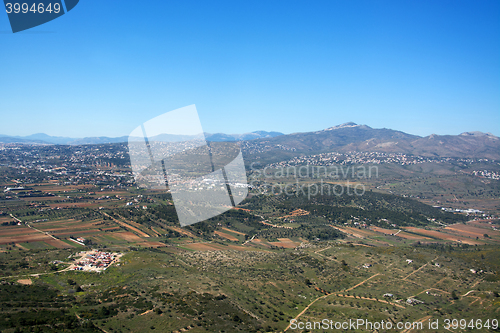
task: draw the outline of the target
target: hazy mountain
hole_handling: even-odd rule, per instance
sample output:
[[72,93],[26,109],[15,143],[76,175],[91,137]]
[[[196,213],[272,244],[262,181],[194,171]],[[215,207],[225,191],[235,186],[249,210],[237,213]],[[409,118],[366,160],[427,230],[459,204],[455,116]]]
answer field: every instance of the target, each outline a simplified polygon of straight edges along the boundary
[[0,143],[17,143],[36,144],[47,144],[46,142],[38,140],[32,140],[20,138],[13,137],[7,136],[1,136],[0,134]]
[[260,139],[244,143],[243,148],[249,158],[256,157],[267,162],[283,160],[293,156],[314,154],[324,152],[342,152],[353,151],[402,153],[425,156],[462,157],[500,159],[500,139],[490,133],[474,132],[468,132],[457,135],[433,135],[422,137],[390,129],[374,129],[365,125],[359,125],[351,122],[314,132],[297,133],[266,139]]
[[88,137],[80,139],[74,139],[64,144],[74,145],[95,144],[115,143],[126,142],[128,141],[128,136],[123,136],[121,137],[114,138],[106,137]]
[[[0,135],[0,142],[7,143],[45,144],[77,145],[92,144],[100,144],[111,143],[128,142],[128,136],[116,137],[117,138],[105,137],[95,137],[75,138],[52,136],[42,133],[25,136],[10,136]],[[260,138],[270,138],[282,135],[284,133],[276,132],[256,131],[251,133],[239,134],[231,134],[215,133],[217,134],[204,133],[205,137],[207,141],[237,141],[252,140]],[[178,135],[162,134],[148,139],[152,141],[176,142],[190,140],[196,137],[194,136]]]
[[19,138],[27,140],[31,140],[40,142],[44,142],[54,144],[66,144],[74,139],[67,137],[52,136],[42,133],[36,133],[38,134],[33,134],[28,136],[22,137],[16,136],[16,138]]
[[52,136],[42,133],[41,133],[31,135],[22,137],[20,136],[4,136],[0,135],[0,142],[7,143],[15,143],[38,144],[50,144],[71,145],[94,144],[125,142],[127,141],[128,137],[108,138],[110,137],[97,137],[75,138]]
[[[491,133],[473,132],[466,132],[459,135],[433,135],[422,137],[390,129],[375,129],[365,125],[360,125],[350,122],[315,132],[296,133],[285,135],[279,132],[273,132],[259,131],[242,134],[204,133],[207,141],[242,141],[242,147],[246,155],[250,160],[257,158],[263,161],[279,161],[293,156],[314,154],[324,152],[343,152],[352,151],[402,153],[424,156],[461,157],[500,159],[500,139]],[[128,136],[114,138],[104,137],[71,138],[65,137],[54,137],[41,133],[23,137],[0,136],[0,142],[9,143],[14,142],[36,144],[61,144],[76,145],[127,142]],[[155,140],[173,142],[177,141],[190,140],[191,136],[165,135],[149,138],[150,142]]]
[[214,133],[216,134],[205,133],[206,139],[209,141],[219,141],[217,142],[226,141],[245,141],[258,139],[263,138],[271,138],[284,135],[283,133],[279,132],[254,131],[254,132],[241,134],[232,134]]

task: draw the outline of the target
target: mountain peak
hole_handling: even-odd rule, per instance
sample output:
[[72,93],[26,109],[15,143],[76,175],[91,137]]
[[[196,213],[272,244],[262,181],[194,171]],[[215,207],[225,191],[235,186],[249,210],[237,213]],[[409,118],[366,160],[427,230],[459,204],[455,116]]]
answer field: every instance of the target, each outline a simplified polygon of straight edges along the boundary
[[488,132],[486,133],[479,131],[473,131],[471,132],[464,132],[459,135],[462,136],[466,136],[483,137],[487,137],[493,139],[498,139],[498,137],[497,137],[491,133]]
[[341,129],[348,128],[361,128],[366,129],[371,128],[365,125],[359,125],[353,122],[348,122],[346,123],[328,128],[322,131],[328,131]]

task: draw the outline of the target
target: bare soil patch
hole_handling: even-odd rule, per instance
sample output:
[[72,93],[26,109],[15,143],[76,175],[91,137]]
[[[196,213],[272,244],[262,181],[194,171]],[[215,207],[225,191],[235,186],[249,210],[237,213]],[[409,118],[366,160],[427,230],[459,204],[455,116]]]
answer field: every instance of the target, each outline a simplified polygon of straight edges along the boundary
[[227,248],[232,250],[243,251],[250,251],[254,250],[254,249],[238,245],[228,245]]
[[61,198],[57,196],[47,196],[45,197],[28,197],[20,198],[21,200],[26,201],[42,202],[47,201],[52,201],[61,200]]
[[363,230],[350,227],[340,227],[334,226],[332,225],[333,228],[353,236],[359,238],[365,238],[369,236],[375,236],[376,234],[372,232],[371,234],[368,230]]
[[461,243],[465,243],[471,245],[479,244],[483,244],[482,242],[467,238],[449,234],[447,233],[434,230],[427,230],[414,227],[405,227],[403,228],[414,233],[416,233],[444,240],[452,241]]
[[85,234],[93,234],[100,233],[101,231],[97,229],[93,229],[89,230],[78,230],[76,231],[74,230],[58,232],[51,233],[55,236],[62,238],[68,236],[79,236]]
[[75,224],[68,226],[67,225],[63,227],[63,226],[55,228],[47,228],[43,226],[38,227],[35,223],[34,227],[43,231],[56,232],[61,232],[75,230],[75,229],[80,230],[91,229],[96,228],[95,224],[91,223],[81,223],[76,224],[75,222]]
[[431,238],[423,236],[416,235],[408,233],[398,229],[399,230],[395,230],[380,228],[381,227],[372,226],[371,229],[372,230],[383,233],[387,235],[392,235],[406,239],[415,239],[415,240],[419,239],[423,239],[427,240]]
[[48,206],[52,208],[58,208],[56,207],[64,208],[75,207],[79,208],[88,207],[92,207],[92,206],[96,207],[101,204],[93,203],[87,203],[83,202],[85,203],[59,203],[49,204]]
[[214,234],[232,241],[237,241],[239,240],[235,237],[226,233],[219,231],[215,231]]
[[253,243],[256,245],[264,246],[264,247],[268,248],[272,247],[268,243],[260,239],[256,238],[255,238],[250,242]]
[[179,227],[176,227],[168,226],[166,227],[177,232],[181,234],[183,234],[189,237],[196,237],[192,233],[186,230]]
[[50,239],[43,241],[46,243],[57,248],[73,248],[73,246],[66,243],[60,240],[56,240],[51,238]]
[[165,247],[166,245],[166,244],[159,242],[146,242],[138,244],[139,246],[150,247],[156,248],[159,247]]
[[223,227],[222,228],[222,229],[230,232],[242,235],[247,235],[244,233],[233,230]]
[[25,285],[30,285],[32,284],[32,280],[30,279],[21,279],[16,281],[19,283]]
[[272,245],[285,248],[294,248],[301,244],[297,242],[295,242],[287,238],[278,238],[279,242],[270,242]]
[[382,228],[380,227],[373,226],[372,225],[371,230],[382,233],[389,235],[393,235],[399,231],[399,228],[398,230],[394,230]]
[[211,244],[205,243],[192,243],[194,244],[183,245],[183,246],[194,250],[203,251],[214,251],[219,250],[221,249]]
[[288,215],[279,218],[286,218],[300,216],[305,216],[311,214],[309,213],[311,212],[300,209],[297,209],[293,211]]
[[53,239],[48,236],[44,234],[40,233],[36,233],[36,234],[29,235],[25,235],[9,237],[4,237],[0,238],[0,244],[19,243],[24,243],[37,241],[41,241],[43,242],[48,240],[49,239]]
[[125,240],[129,242],[143,242],[144,240],[131,232],[127,232],[129,231],[125,232],[119,232],[113,233],[113,235],[120,238]]
[[491,233],[490,234],[495,232],[495,231],[491,229],[489,230],[469,225],[460,224],[456,224],[454,225],[450,225],[444,229],[454,232],[456,232],[464,236],[484,238],[484,234],[488,234],[489,231]]
[[247,212],[251,212],[251,210],[242,208],[234,207],[232,207],[232,209],[246,211]]
[[10,230],[7,232],[6,232],[0,228],[0,238],[5,237],[10,237],[20,235],[18,236],[30,234],[37,233],[35,230],[25,227],[18,226],[19,229],[17,230]]
[[121,228],[119,227],[112,227],[108,228],[102,228],[102,231],[106,232],[107,231],[118,230]]

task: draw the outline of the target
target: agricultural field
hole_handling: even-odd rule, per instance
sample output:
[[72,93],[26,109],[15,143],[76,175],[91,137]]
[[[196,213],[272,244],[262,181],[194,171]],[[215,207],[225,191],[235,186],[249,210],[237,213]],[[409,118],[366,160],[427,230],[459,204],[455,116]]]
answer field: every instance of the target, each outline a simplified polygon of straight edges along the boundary
[[[327,319],[336,322],[360,318],[372,321],[422,323],[450,318],[485,321],[500,317],[500,256],[500,223],[493,210],[485,214],[441,210],[443,201],[456,197],[456,208],[473,199],[496,202],[493,185],[470,174],[463,174],[460,180],[439,164],[428,178],[421,176],[428,166],[382,166],[378,179],[364,179],[350,184],[365,184],[367,191],[361,196],[300,194],[298,185],[315,186],[317,179],[302,179],[292,189],[296,195],[263,192],[258,187],[236,208],[208,220],[180,228],[171,194],[134,187],[125,160],[87,161],[79,179],[73,175],[71,167],[62,159],[54,162],[54,173],[4,167],[0,176],[0,184],[4,189],[0,194],[0,333],[27,332],[293,332],[324,331],[320,329],[299,329],[293,323],[313,323]],[[82,254],[96,251],[124,254],[107,269],[75,270],[75,263],[82,261]],[[461,186],[450,188],[464,179],[471,179],[467,193]],[[271,182],[293,185],[293,179],[267,179]],[[349,179],[330,182],[346,185]],[[422,332],[442,331],[423,327]],[[443,186],[429,189],[436,181]],[[480,332],[495,331],[491,326]],[[368,328],[358,332],[374,332]],[[469,331],[457,328],[456,333]],[[483,185],[483,193],[476,188]]]
[[[1,279],[2,292],[17,290],[19,295],[16,299],[7,298],[10,306],[1,310],[4,318],[0,323],[3,332],[13,332],[15,327],[28,318],[23,310],[33,306],[32,302],[41,302],[31,293],[42,292],[46,295],[58,294],[61,299],[47,299],[44,306],[48,309],[65,302],[79,304],[66,314],[86,323],[88,330],[128,332],[165,332],[189,330],[196,332],[210,332],[222,330],[233,332],[278,332],[286,330],[292,318],[301,321],[319,321],[326,318],[336,321],[361,317],[370,321],[415,322],[422,320],[451,318],[460,313],[464,320],[498,318],[500,289],[496,248],[490,246],[446,245],[419,245],[395,247],[376,247],[355,245],[349,242],[330,241],[316,244],[307,243],[293,249],[267,250],[218,244],[208,244],[188,249],[177,247],[128,251],[119,262],[101,273],[76,272],[62,269],[44,274],[30,274],[29,280],[25,277],[5,277]],[[52,258],[59,258],[63,267],[73,259],[66,256],[71,250],[53,250]],[[31,250],[29,255],[30,269],[48,250]],[[11,265],[23,261],[20,251],[9,251]],[[410,305],[408,299],[415,299],[422,303]],[[38,288],[29,293],[23,293],[24,288]],[[61,324],[61,329],[74,324]],[[1,294],[3,303],[7,295]]]

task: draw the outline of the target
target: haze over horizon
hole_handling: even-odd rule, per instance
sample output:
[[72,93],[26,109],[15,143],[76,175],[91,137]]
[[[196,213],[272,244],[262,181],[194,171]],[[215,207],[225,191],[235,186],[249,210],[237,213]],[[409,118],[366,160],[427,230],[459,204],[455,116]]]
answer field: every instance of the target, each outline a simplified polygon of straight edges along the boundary
[[24,32],[11,34],[7,14],[0,14],[0,38],[4,51],[0,55],[0,108],[1,112],[0,135],[25,136],[37,133],[68,137],[126,136],[139,125],[161,114],[195,103],[204,131],[210,133],[246,133],[259,130],[289,133],[317,131],[351,121],[375,128],[387,128],[421,136],[479,131],[500,135],[500,1],[469,2],[465,1],[375,2],[368,1],[265,2],[238,3],[226,1],[212,3],[184,2],[154,2],[139,7],[135,1],[125,0],[119,3],[84,1],[63,17]]
[[[339,124],[325,128],[314,131],[302,131],[298,132],[288,133],[277,131],[266,131],[256,130],[248,132],[242,133],[221,133],[223,132],[213,133],[205,132],[205,134],[214,135],[214,134],[237,135],[241,135],[255,133],[259,132],[276,133],[280,133],[284,135],[296,134],[301,133],[310,133],[321,132],[336,127],[341,127],[346,124],[360,126],[366,126],[377,129],[373,127],[365,124],[357,124],[353,122],[346,122],[348,123]],[[62,138],[81,139],[86,138],[99,137],[118,138],[128,136],[128,134],[124,135],[114,136],[102,135],[94,136],[86,135],[78,137],[74,136],[68,136],[52,135],[42,132],[25,135],[7,135],[0,132],[0,137],[6,136],[13,137],[23,138],[30,137],[43,136],[47,136],[55,138]],[[500,137],[490,132],[476,131],[472,130],[454,134],[437,134],[440,135],[460,135],[464,133],[478,133],[491,134],[497,137]],[[425,136],[419,135],[416,136],[425,137],[432,135],[434,135],[437,133],[431,133]],[[385,128],[388,129],[403,132],[397,129],[391,128]],[[408,134],[417,135],[412,133],[406,133]]]

